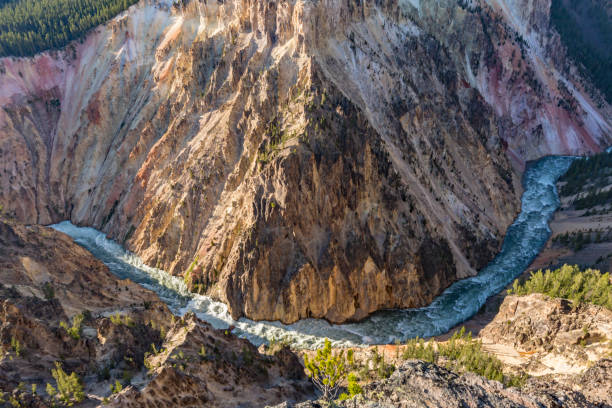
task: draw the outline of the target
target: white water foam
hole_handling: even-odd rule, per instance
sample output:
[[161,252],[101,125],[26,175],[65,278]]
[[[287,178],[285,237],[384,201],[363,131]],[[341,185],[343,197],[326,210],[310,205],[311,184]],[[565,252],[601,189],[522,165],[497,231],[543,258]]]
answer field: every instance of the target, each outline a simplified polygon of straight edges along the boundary
[[107,239],[103,233],[91,228],[76,227],[68,221],[51,226],[67,234],[107,265],[114,274],[123,279],[128,278],[157,293],[178,316],[190,311],[220,330],[234,325],[234,333],[258,345],[273,339],[286,339],[299,348],[311,348],[320,346],[325,338],[329,338],[336,346],[391,343],[397,340],[403,341],[417,336],[426,337],[442,334],[474,315],[489,297],[499,292],[526,269],[550,236],[548,221],[558,207],[559,203],[555,183],[566,170],[574,159],[569,157],[546,157],[529,167],[524,176],[524,193],[522,199],[522,211],[507,233],[500,254],[476,276],[459,281],[452,285],[429,306],[417,309],[381,311],[358,323],[333,326],[324,320],[306,319],[291,325],[284,325],[278,322],[255,322],[248,319],[233,320],[227,310],[227,306],[206,296],[189,293],[183,280],[158,269],[147,266],[135,255],[128,252],[115,242]]

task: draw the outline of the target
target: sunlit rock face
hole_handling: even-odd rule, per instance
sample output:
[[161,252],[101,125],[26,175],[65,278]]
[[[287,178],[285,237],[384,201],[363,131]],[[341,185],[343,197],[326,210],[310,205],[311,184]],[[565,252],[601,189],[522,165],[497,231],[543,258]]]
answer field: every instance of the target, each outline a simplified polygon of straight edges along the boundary
[[611,142],[610,108],[599,95],[587,93],[548,23],[549,1],[468,1],[434,0],[343,1],[190,1],[176,5],[144,0],[62,52],[45,53],[31,59],[0,59],[0,200],[6,212],[25,222],[50,223],[65,219],[100,229],[151,264],[184,276],[193,288],[227,302],[234,316],[291,321],[314,316],[336,322],[359,319],[381,308],[425,306],[453,281],[476,273],[499,249],[504,232],[520,208],[520,173],[527,161],[549,154],[595,152]]

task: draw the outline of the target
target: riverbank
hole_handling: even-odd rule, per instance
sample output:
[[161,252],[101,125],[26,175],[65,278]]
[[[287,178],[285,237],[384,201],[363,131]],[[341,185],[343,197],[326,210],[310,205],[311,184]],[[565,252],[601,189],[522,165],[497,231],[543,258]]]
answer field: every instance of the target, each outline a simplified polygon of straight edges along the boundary
[[140,259],[124,250],[121,246],[107,239],[103,233],[90,228],[77,227],[67,222],[52,226],[67,234],[109,266],[111,271],[122,278],[129,278],[155,291],[168,305],[173,312],[180,315],[191,312],[220,329],[233,328],[233,333],[250,341],[257,346],[275,339],[289,342],[296,348],[316,348],[322,346],[324,338],[329,338],[336,347],[369,344],[390,344],[416,337],[429,337],[443,334],[477,313],[490,297],[500,292],[528,267],[548,238],[549,232],[547,222],[559,205],[554,185],[560,176],[565,173],[573,159],[566,157],[546,157],[532,164],[525,172],[523,180],[524,189],[521,212],[507,232],[502,249],[496,258],[476,276],[464,279],[455,283],[448,288],[428,306],[417,309],[380,311],[357,323],[334,325],[319,319],[305,319],[289,326],[278,322],[254,321],[243,318],[236,321],[230,316],[227,306],[206,296],[190,293],[183,279],[172,276],[161,270],[144,265]]
[[[499,336],[500,327],[504,327],[503,319],[509,315],[508,304],[513,304],[514,298],[504,290],[488,300],[475,316],[452,329],[449,333],[436,337],[437,341],[445,341],[453,331],[463,327],[475,334],[483,343],[483,348],[496,356],[509,367],[522,367],[533,376],[553,375],[558,376],[571,376],[585,370],[597,360],[611,355],[612,349],[610,327],[612,323],[612,315],[609,311],[585,306],[582,310],[565,307],[563,313],[550,314],[551,310],[558,310],[560,301],[552,299],[532,301],[530,307],[522,306],[523,313],[529,316],[531,326],[539,322],[539,330],[563,318],[565,331],[560,337],[562,344],[555,345],[553,338],[541,339],[541,346],[547,345],[548,350],[524,347],[524,343],[538,340],[531,335],[533,329],[523,334],[524,341],[510,344],[508,335]],[[585,158],[572,165],[566,176],[556,183],[561,204],[549,223],[552,234],[538,255],[518,279],[526,281],[533,272],[543,269],[555,269],[565,264],[597,269],[604,273],[612,271],[612,207],[604,196],[612,187],[612,158],[610,153],[602,153],[592,162]],[[583,322],[591,316],[600,319],[598,324]],[[590,171],[582,171],[585,166],[591,167]],[[512,320],[507,320],[508,327],[512,327]],[[517,313],[515,305],[513,315]]]
[[[354,371],[365,392],[345,407],[365,406],[369,403],[394,403],[388,406],[399,406],[408,401],[412,402],[405,406],[420,406],[414,402],[426,398],[435,398],[437,407],[456,406],[452,402],[460,388],[465,394],[460,398],[464,401],[481,398],[480,404],[498,406],[557,406],[553,401],[563,401],[563,407],[609,406],[612,402],[610,391],[612,384],[612,311],[598,306],[585,304],[575,307],[566,300],[549,298],[539,293],[523,296],[507,295],[492,320],[486,323],[471,341],[469,336],[452,340],[474,345],[484,353],[470,351],[470,355],[462,354],[475,347],[456,352],[457,360],[470,362],[471,368],[443,356],[432,360],[432,354],[451,345],[447,335],[425,340],[422,347],[433,351],[416,352],[411,344],[384,345],[353,349]],[[474,374],[471,370],[487,375],[489,368],[503,371],[505,387]],[[479,385],[475,388],[458,386],[457,379],[465,385]],[[412,360],[411,357],[423,358],[430,363]],[[300,354],[314,355],[314,351],[299,351]],[[440,375],[439,381],[428,382]],[[498,367],[490,358],[501,363]],[[295,407],[309,407],[314,405],[299,405]],[[450,372],[440,367],[453,368]]]

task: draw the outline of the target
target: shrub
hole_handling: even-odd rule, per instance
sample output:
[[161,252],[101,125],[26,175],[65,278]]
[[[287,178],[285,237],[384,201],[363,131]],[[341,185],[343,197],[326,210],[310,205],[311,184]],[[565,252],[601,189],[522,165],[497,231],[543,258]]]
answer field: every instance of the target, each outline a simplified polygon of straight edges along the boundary
[[11,347],[15,353],[17,357],[20,357],[22,353],[23,349],[22,345],[21,344],[17,338],[13,336],[11,339]]
[[79,340],[81,335],[81,325],[84,319],[84,314],[78,314],[73,317],[72,326],[68,326],[67,322],[61,321],[60,326],[67,332],[69,336],[76,340]]
[[57,398],[66,405],[71,406],[75,403],[79,403],[83,401],[85,396],[83,391],[83,387],[80,379],[76,373],[74,372],[69,375],[63,370],[60,363],[56,361],[55,365],[56,369],[52,369],[52,375],[56,382],[57,389],[47,382],[47,393],[53,398]]
[[185,283],[188,287],[192,284],[192,273],[198,262],[198,256],[197,254],[195,258],[193,261],[190,265],[188,269],[185,273],[183,278]]
[[501,361],[494,356],[483,351],[481,342],[473,340],[471,333],[465,334],[465,327],[461,331],[455,332],[448,342],[439,345],[438,350],[440,355],[446,357],[450,362],[446,365],[451,369],[457,371],[470,371],[489,379],[498,381],[503,383],[507,383],[506,379],[504,375]]
[[357,377],[354,373],[350,373],[348,377],[348,384],[347,389],[349,393],[350,397],[363,393],[363,389],[362,388],[357,382]]
[[376,372],[379,378],[384,378],[382,379],[388,378],[392,374],[395,369],[395,367],[391,364],[386,363],[384,358],[384,354],[378,353],[378,348],[376,347],[371,350],[372,355],[370,359],[372,366]]
[[541,293],[552,297],[569,299],[576,304],[585,303],[590,303],[608,308],[612,311],[612,286],[609,273],[602,274],[599,270],[588,269],[583,271],[577,266],[564,265],[560,268],[552,271],[551,270],[532,272],[530,277],[521,285],[517,279],[513,284],[512,289],[508,290],[508,294],[524,295],[535,293]]
[[46,300],[52,300],[55,296],[54,289],[50,282],[45,282],[42,286],[42,290]]
[[324,347],[318,350],[315,357],[311,359],[306,355],[304,355],[304,363],[308,376],[317,388],[323,392],[323,399],[328,400],[335,399],[341,383],[346,378],[347,372],[346,362],[343,351],[333,355],[330,341],[326,338]]
[[464,326],[460,331],[456,331],[448,342],[444,343],[429,342],[426,344],[424,340],[417,338],[409,341],[406,345],[402,355],[404,359],[415,358],[433,363],[437,363],[442,360],[448,369],[459,372],[464,372],[469,371],[485,377],[485,378],[502,382],[505,386],[522,386],[526,379],[526,375],[512,375],[504,374],[501,361],[494,356],[482,350],[482,343],[473,339],[471,333],[465,334]]
[[409,359],[411,358],[418,359],[429,362],[436,362],[437,358],[436,351],[433,346],[432,342],[425,343],[424,339],[420,339],[417,337],[416,339],[412,339],[408,341],[403,351],[402,355],[404,359]]
[[116,313],[110,316],[110,318],[111,322],[116,325],[125,325],[129,327],[133,327],[135,324],[131,317],[127,315],[123,316],[118,313]]
[[357,377],[354,373],[348,374],[348,384],[347,389],[348,393],[342,393],[338,399],[342,401],[352,398],[358,394],[362,394],[364,389],[360,386],[357,381]]
[[122,323],[122,318],[120,314],[116,313],[110,316],[110,318],[111,322],[116,325],[121,325]]
[[291,344],[291,339],[287,336],[288,337],[278,338],[275,337],[270,340],[268,347],[269,350],[275,350],[285,348],[291,348],[292,342]]
[[123,385],[117,380],[116,379],[114,384],[110,384],[110,390],[112,394],[116,394],[120,393],[123,389]]

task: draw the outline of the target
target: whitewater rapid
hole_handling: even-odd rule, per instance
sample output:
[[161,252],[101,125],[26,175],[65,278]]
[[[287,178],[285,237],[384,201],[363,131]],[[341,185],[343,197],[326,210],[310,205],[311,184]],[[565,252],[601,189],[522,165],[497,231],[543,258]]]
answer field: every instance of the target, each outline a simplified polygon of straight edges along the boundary
[[569,157],[546,157],[532,164],[526,171],[523,178],[522,211],[508,230],[501,251],[495,259],[476,276],[456,282],[428,306],[417,309],[381,311],[358,323],[333,326],[324,320],[306,319],[291,325],[284,325],[278,322],[256,322],[243,318],[236,321],[232,319],[225,304],[213,300],[209,297],[190,293],[183,280],[158,269],[147,266],[135,255],[130,253],[95,229],[75,226],[67,221],[51,226],[67,234],[107,265],[116,276],[123,279],[128,278],[157,293],[175,314],[182,315],[190,311],[220,330],[234,325],[233,333],[258,345],[273,339],[287,339],[296,347],[310,348],[320,345],[326,337],[338,345],[354,345],[390,343],[416,337],[427,337],[442,334],[474,315],[489,297],[498,293],[524,271],[537,255],[550,236],[549,220],[560,204],[555,186],[557,179],[566,172],[573,159]]

